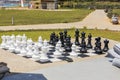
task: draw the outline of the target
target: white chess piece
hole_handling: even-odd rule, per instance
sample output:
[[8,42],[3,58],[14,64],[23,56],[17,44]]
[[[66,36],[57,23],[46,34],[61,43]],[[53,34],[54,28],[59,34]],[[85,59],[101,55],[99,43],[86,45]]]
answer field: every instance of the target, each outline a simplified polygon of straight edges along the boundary
[[61,60],[57,58],[62,57],[62,54],[63,52],[61,48],[61,41],[58,41],[55,48],[55,52],[53,53],[53,57],[55,58],[51,59],[52,62],[61,61]]
[[21,46],[19,45],[22,44],[18,41],[17,40],[15,51],[16,54],[19,54],[21,50]]
[[34,49],[33,53],[35,54],[32,55],[32,59],[36,61],[40,60],[40,54],[39,49],[36,43],[34,46]]
[[27,57],[31,58],[34,53],[33,52],[33,48],[32,50],[33,46],[32,45],[28,45],[27,50],[28,51],[26,55]]
[[37,44],[40,49],[43,45],[42,37],[40,35],[38,39],[38,44]]
[[19,55],[22,56],[26,56],[27,53],[26,46],[23,46],[21,50]]
[[61,57],[62,55],[61,51],[60,53],[61,45],[61,41],[57,41],[59,42],[57,43],[55,48],[55,52],[53,53],[55,57]]
[[40,56],[40,61],[42,62],[46,62],[50,61],[47,55],[48,49],[47,44],[48,46],[47,41],[48,40],[44,40],[43,47],[40,49],[42,50]]
[[0,47],[4,49],[6,45],[6,36],[4,34],[2,37],[1,35],[2,42],[0,46]]
[[15,42],[15,35],[13,33],[11,37],[10,36],[11,40],[9,50],[11,52],[15,52],[15,44],[14,46]]
[[27,45],[27,36],[26,38],[25,34],[23,34],[21,43],[21,47],[24,46],[26,47]]
[[6,44],[5,49],[7,49],[8,50],[10,46],[11,42],[11,39],[9,35],[7,35],[6,38]]
[[70,56],[75,57],[79,56],[78,55],[76,52],[76,45],[74,43],[72,46],[72,52],[70,52]]

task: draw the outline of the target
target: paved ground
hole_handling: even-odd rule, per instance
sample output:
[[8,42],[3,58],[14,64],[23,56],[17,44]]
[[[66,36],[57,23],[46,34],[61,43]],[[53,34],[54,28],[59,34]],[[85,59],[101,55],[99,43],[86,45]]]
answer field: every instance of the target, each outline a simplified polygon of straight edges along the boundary
[[11,76],[6,77],[2,80],[120,80],[120,75],[119,77],[120,72],[119,68],[112,66],[113,65],[109,62],[108,62],[107,58],[96,58],[98,59],[85,60],[80,62],[76,62],[69,64],[67,64],[55,67],[52,67],[40,70],[34,71],[28,73],[24,73]]
[[116,30],[120,31],[120,25],[114,25],[111,23],[110,22],[110,21],[107,17],[105,12],[103,11],[105,10],[95,10],[95,11],[89,14],[83,21],[79,22],[69,23],[65,23],[51,24],[47,24],[33,25],[28,25],[14,26],[2,26],[1,25],[0,30],[11,30],[22,29],[26,29],[24,30],[29,29],[58,29],[58,28],[60,29],[63,28],[61,29],[65,28],[63,29],[68,28],[74,28],[72,27],[80,28],[84,28],[82,27],[87,26],[88,29],[95,29],[93,28],[103,29]]

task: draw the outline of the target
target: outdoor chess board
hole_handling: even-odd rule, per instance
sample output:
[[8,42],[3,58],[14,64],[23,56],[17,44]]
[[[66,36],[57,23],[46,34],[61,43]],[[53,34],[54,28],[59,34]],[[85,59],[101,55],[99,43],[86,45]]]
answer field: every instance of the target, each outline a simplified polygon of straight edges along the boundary
[[[104,46],[102,50],[101,45],[101,38],[99,37],[95,38],[95,45],[93,46],[91,42],[92,38],[92,35],[90,34],[89,33],[87,41],[85,41],[86,36],[84,35],[87,33],[83,32],[81,34],[81,40],[79,40],[79,31],[78,28],[75,32],[75,42],[71,42],[71,39],[70,35],[67,35],[67,30],[64,31],[59,33],[60,36],[56,35],[53,31],[50,36],[50,41],[44,40],[43,41],[41,35],[38,39],[38,42],[33,42],[31,38],[28,38],[27,40],[27,36],[23,35],[22,36],[20,35],[14,36],[16,35],[8,36],[10,35],[4,36],[6,35],[1,36],[2,40],[1,46],[0,47],[3,49],[8,50],[8,51],[17,55],[22,56],[31,60],[33,60],[40,63],[51,63],[61,61],[73,62],[74,58],[88,57],[97,55],[104,54],[109,49],[108,46],[109,41],[106,38],[104,41]],[[82,42],[79,42],[80,41]]]

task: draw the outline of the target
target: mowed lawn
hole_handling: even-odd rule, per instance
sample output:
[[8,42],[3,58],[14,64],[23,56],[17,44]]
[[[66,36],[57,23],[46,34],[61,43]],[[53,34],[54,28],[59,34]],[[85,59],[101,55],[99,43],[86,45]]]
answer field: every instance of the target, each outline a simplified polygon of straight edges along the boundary
[[117,13],[120,17],[120,9],[113,9],[113,13]]
[[22,25],[37,24],[41,24],[56,23],[64,23],[73,22],[80,21],[84,18],[91,12],[92,12],[92,10],[84,9],[74,9],[70,11],[51,11],[35,10],[0,10],[0,26],[5,26],[12,25],[12,16],[14,19],[14,25]]
[[[0,31],[0,36],[5,35],[12,35],[12,34],[16,35],[20,34],[19,35],[27,34],[25,35],[29,38],[32,38],[33,41],[37,41],[39,36],[42,36],[43,39],[45,39],[49,40],[50,35],[53,31],[54,32],[59,35],[59,32],[63,31],[62,32],[65,30],[59,29],[55,30],[29,30],[25,31],[27,30],[22,31],[18,30],[14,31]],[[118,41],[120,41],[120,37],[118,36],[120,36],[120,32],[115,31],[103,30],[88,29],[80,29],[80,34],[82,31],[86,32],[86,37],[87,39],[87,35],[90,33],[91,33],[93,37],[101,37],[111,39]],[[74,38],[74,33],[75,29],[69,29],[68,31],[68,35],[71,35],[72,38]],[[0,41],[1,43],[1,38]]]

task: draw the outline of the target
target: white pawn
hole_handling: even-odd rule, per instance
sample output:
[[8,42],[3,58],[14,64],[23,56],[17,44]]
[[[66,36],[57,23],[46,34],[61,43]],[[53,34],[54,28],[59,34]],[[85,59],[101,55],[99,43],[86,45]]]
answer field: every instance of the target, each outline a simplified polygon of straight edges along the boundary
[[15,52],[15,47],[13,42],[12,40],[9,48],[9,51],[13,53]]
[[61,41],[57,41],[59,42],[56,44],[55,50],[56,49],[54,53],[53,53],[55,57],[55,58],[63,56],[62,55],[61,51],[60,53],[61,45]]
[[16,54],[19,54],[21,50],[21,46],[20,45],[21,43],[17,41],[15,51]]
[[27,51],[25,46],[23,46],[21,50],[19,55],[22,56],[26,56],[27,55]]
[[39,35],[38,42],[38,46],[40,49],[43,45],[42,37],[40,36]]
[[27,41],[27,45],[33,45],[33,42],[31,38],[30,37]]
[[21,48],[23,46],[27,46],[27,36],[26,38],[25,34],[23,34],[21,44]]
[[40,54],[39,49],[36,43],[34,46],[34,49],[33,53],[35,54],[32,55],[32,59],[36,61],[40,60]]
[[78,55],[76,52],[76,45],[74,43],[72,46],[72,52],[70,52],[70,56],[75,57],[79,56]]
[[44,40],[43,45],[44,46],[40,49],[42,50],[40,56],[40,62],[46,62],[50,61],[47,55],[48,49],[47,44],[48,46],[47,41],[48,40]]
[[32,48],[34,47],[32,45],[28,45],[27,51],[28,51],[26,55],[28,58],[31,58],[33,54],[34,54]]

